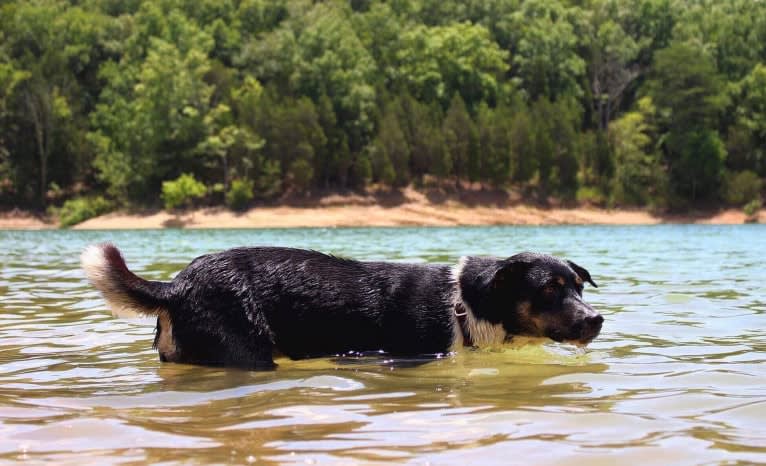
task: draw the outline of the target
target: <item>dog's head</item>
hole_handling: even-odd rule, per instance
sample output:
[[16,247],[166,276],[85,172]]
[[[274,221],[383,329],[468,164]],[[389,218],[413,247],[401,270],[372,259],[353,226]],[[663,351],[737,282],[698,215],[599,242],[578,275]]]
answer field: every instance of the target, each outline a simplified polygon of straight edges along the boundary
[[601,330],[603,317],[581,298],[585,282],[597,287],[587,270],[571,261],[564,261],[548,255],[532,253],[521,253],[506,259],[482,258],[472,257],[465,259],[459,272],[460,289],[463,301],[470,307],[476,318],[502,325],[507,334],[549,338],[555,341],[566,341],[584,345],[593,340]]

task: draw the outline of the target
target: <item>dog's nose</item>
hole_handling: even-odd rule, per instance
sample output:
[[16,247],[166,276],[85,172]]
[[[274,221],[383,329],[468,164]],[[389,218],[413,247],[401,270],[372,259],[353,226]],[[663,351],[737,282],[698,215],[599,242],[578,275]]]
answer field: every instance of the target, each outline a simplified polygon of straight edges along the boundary
[[602,315],[598,314],[594,315],[596,316],[591,316],[586,318],[585,320],[588,325],[593,327],[597,327],[599,328],[602,326],[604,319]]
[[604,318],[599,314],[594,314],[596,315],[589,316],[584,319],[584,324],[582,328],[582,338],[589,340],[595,338],[600,332]]

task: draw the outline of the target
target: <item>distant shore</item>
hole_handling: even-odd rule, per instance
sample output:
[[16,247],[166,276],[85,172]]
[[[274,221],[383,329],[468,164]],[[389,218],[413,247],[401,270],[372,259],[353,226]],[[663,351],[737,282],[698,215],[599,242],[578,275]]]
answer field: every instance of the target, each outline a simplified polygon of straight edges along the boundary
[[[679,215],[656,215],[641,209],[608,209],[584,206],[576,207],[541,207],[487,193],[463,195],[460,199],[453,196],[433,196],[410,189],[390,196],[368,195],[331,195],[283,205],[268,205],[255,207],[243,212],[234,212],[222,207],[211,207],[175,212],[158,210],[135,213],[118,211],[87,220],[73,227],[81,230],[184,228],[199,229],[232,228],[414,226],[505,225],[562,225],[593,224],[616,225],[646,225],[668,223],[727,224],[743,224],[747,218],[740,208],[697,212]],[[54,220],[23,211],[0,212],[0,229],[45,229],[58,228]],[[758,221],[766,223],[766,209],[759,211]]]

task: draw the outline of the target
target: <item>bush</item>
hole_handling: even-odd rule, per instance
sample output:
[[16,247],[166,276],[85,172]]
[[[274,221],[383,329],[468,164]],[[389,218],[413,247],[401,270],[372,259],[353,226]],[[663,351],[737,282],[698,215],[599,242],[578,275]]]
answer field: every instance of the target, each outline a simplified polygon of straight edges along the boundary
[[254,195],[253,193],[254,187],[254,181],[242,179],[233,180],[229,189],[225,195],[225,200],[228,207],[234,210],[242,210],[246,208],[253,199]]
[[70,227],[86,220],[106,213],[112,210],[114,207],[113,203],[100,196],[90,197],[76,198],[68,200],[58,209],[54,209],[53,213],[59,216],[59,222],[62,227]]
[[261,166],[258,174],[255,178],[255,190],[259,198],[272,198],[278,196],[282,190],[282,179],[281,168],[279,162],[275,160],[264,160]]
[[308,190],[314,175],[312,166],[309,162],[302,158],[294,161],[289,168],[289,173],[293,187],[299,192],[304,192]]
[[756,219],[759,211],[762,207],[762,203],[761,199],[754,199],[746,204],[743,209],[748,221],[752,221]]
[[724,199],[729,203],[735,205],[742,205],[750,201],[760,199],[760,194],[763,184],[763,182],[755,172],[749,170],[745,170],[735,174],[733,173],[727,173],[725,177],[724,188]]
[[576,196],[577,203],[581,203],[597,205],[603,205],[605,202],[605,197],[599,188],[590,186],[582,186],[577,189]]
[[170,210],[178,208],[183,206],[187,207],[191,204],[193,200],[203,197],[206,193],[206,188],[204,184],[196,180],[192,174],[183,174],[175,180],[162,182],[162,197],[166,209]]

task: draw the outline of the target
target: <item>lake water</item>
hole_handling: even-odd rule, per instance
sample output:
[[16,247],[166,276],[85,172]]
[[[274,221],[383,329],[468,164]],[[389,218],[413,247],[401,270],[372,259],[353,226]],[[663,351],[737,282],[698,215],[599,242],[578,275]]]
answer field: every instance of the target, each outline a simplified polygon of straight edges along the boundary
[[[0,232],[0,462],[49,461],[58,464],[176,463],[423,464],[616,464],[702,464],[766,461],[766,226],[562,227],[527,227],[79,232],[73,231]],[[160,363],[151,347],[155,322],[149,319],[119,320],[111,317],[99,295],[86,284],[78,262],[82,247],[106,239],[120,246],[132,270],[149,279],[168,279],[197,255],[240,245],[285,245],[311,248],[361,259],[450,263],[467,254],[507,256],[525,249],[553,253],[588,267],[600,289],[586,288],[585,297],[607,318],[601,335],[584,353],[570,346],[551,343],[508,348],[492,352],[465,352],[423,364],[384,357],[280,360],[276,372],[249,372]]]

